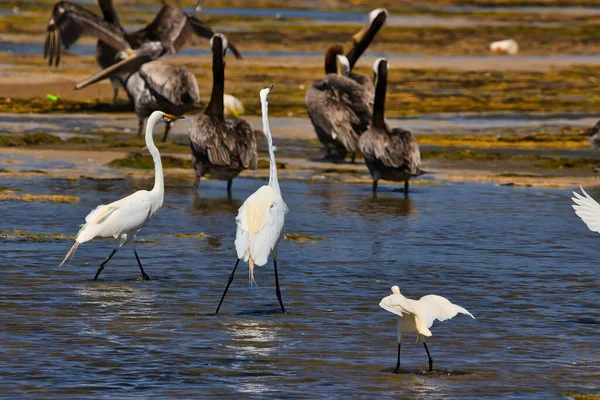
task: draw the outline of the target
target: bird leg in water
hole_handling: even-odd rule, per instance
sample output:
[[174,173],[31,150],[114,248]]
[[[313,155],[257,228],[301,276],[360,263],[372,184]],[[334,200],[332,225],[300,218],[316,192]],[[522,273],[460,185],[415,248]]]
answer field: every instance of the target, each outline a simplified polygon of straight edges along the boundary
[[144,120],[143,119],[139,119],[138,122],[138,128],[137,135],[139,138],[142,134],[144,124]]
[[354,164],[355,162],[356,157],[356,153],[352,153],[351,162],[352,163]]
[[397,359],[397,363],[395,371],[395,373],[398,373],[400,368],[400,359],[401,347],[401,343],[398,343],[398,350]]
[[106,259],[102,262],[98,268],[97,272],[93,280],[96,281],[98,277],[104,268],[104,266],[114,255],[118,250],[121,247],[116,247]]
[[201,162],[197,162],[194,158],[193,160],[194,164],[194,167],[196,174],[194,186],[194,192],[197,192],[203,172],[203,167]]
[[217,315],[228,290],[230,286],[234,279],[234,275],[240,260],[241,259],[237,259],[233,270],[231,274],[230,275],[227,285],[221,299],[217,308],[215,312],[215,315]]
[[409,191],[409,183],[408,178],[404,183],[404,192],[406,195]]
[[169,132],[171,128],[171,122],[167,121],[166,124],[166,125],[163,138],[162,137],[162,142],[166,142],[167,137]]
[[114,107],[115,106],[117,105],[118,93],[118,88],[113,88],[113,99],[112,103]]
[[378,184],[377,180],[374,180],[373,182],[372,189],[373,193],[377,192],[377,188]]
[[231,199],[232,180],[233,179],[229,179],[227,183],[227,190],[228,198]]
[[276,291],[277,297],[281,307],[282,312],[285,313],[285,309],[282,300],[281,293],[278,280],[277,263],[274,257],[273,261],[274,265],[274,269],[276,285]]
[[425,342],[423,342],[423,344],[427,353],[428,357],[429,367],[429,372],[433,371],[432,370],[433,363],[433,359],[431,358],[430,353],[427,346]]
[[132,243],[132,248],[134,253],[144,280],[149,281],[150,279],[150,277],[146,274],[144,270],[141,262],[136,250],[135,249]]

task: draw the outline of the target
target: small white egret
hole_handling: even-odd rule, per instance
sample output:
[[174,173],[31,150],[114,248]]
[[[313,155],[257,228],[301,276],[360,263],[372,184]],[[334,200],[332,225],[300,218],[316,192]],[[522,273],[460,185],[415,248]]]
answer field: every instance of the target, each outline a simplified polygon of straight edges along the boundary
[[86,223],[82,226],[77,235],[74,244],[60,265],[61,267],[76,250],[80,244],[87,242],[97,237],[113,237],[118,240],[117,245],[106,259],[100,265],[94,278],[96,280],[106,264],[126,242],[130,245],[134,253],[144,280],[150,279],[144,270],[135,248],[134,242],[137,234],[163,204],[164,186],[163,171],[159,152],[153,141],[153,128],[159,122],[170,122],[182,118],[155,110],[148,119],[145,136],[146,147],[152,156],[155,167],[155,180],[152,191],[142,190],[138,191],[122,199],[106,205],[100,205],[87,215],[85,219]]
[[580,186],[583,195],[576,192],[572,192],[575,197],[571,198],[576,204],[571,206],[574,208],[575,212],[583,221],[591,231],[598,232],[600,233],[600,205]]
[[229,288],[234,278],[234,274],[241,259],[249,263],[250,282],[254,282],[253,270],[255,265],[262,266],[267,263],[269,254],[272,254],[273,258],[276,287],[276,292],[282,312],[286,312],[282,301],[278,278],[276,255],[278,242],[282,240],[285,216],[288,210],[283,200],[279,186],[273,144],[268,121],[268,97],[273,85],[271,86],[260,91],[262,114],[263,132],[267,140],[270,158],[270,176],[268,185],[264,185],[250,196],[246,200],[239,209],[236,219],[237,227],[235,245],[238,259],[230,276],[226,287],[215,313],[217,314]]
[[435,320],[443,321],[451,319],[459,313],[468,315],[475,319],[475,317],[465,309],[452,303],[444,297],[433,295],[427,295],[422,297],[418,300],[409,299],[400,294],[400,290],[398,286],[393,286],[391,289],[393,294],[383,298],[379,304],[384,309],[397,315],[398,355],[396,368],[395,372],[398,372],[400,367],[400,356],[402,335],[414,333],[417,334],[417,343],[420,338],[428,355],[429,367],[429,371],[432,371],[433,361],[431,357],[425,341],[425,336],[432,336],[430,328]]

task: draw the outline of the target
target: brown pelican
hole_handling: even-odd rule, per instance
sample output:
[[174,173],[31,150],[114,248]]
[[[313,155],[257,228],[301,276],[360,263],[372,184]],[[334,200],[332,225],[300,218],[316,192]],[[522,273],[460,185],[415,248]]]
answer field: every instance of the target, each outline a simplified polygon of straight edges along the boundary
[[[118,56],[124,60],[115,64],[77,84],[75,88],[80,89],[105,78],[117,79],[122,84],[133,101],[138,121],[138,137],[142,133],[144,121],[154,110],[163,110],[169,114],[180,115],[199,107],[200,97],[196,77],[184,67],[174,67],[159,60],[150,61],[156,53],[162,51],[162,46],[156,42],[149,42],[144,44],[135,52],[136,59],[145,61],[131,70],[120,68],[123,62],[129,60],[127,52],[120,52]],[[168,120],[162,141],[166,141],[172,123]]]
[[[164,47],[160,55],[167,53],[172,54],[178,52],[193,34],[209,39],[214,35],[212,29],[193,15],[187,13],[181,8],[176,6],[164,5],[150,24],[143,28],[131,33],[126,32],[121,26],[118,16],[111,0],[99,0],[99,4],[103,14],[103,18],[77,4],[67,1],[61,1],[55,4],[52,14],[47,26],[44,58],[48,58],[50,65],[59,66],[61,55],[61,45],[67,49],[78,40],[83,33],[98,37],[96,53],[97,62],[103,69],[115,63],[115,57],[119,51],[137,49],[143,44],[149,42],[159,42]],[[118,88],[117,80],[113,78],[111,81],[115,90],[113,100],[115,102]],[[230,48],[237,58],[242,58],[234,45],[230,43]],[[200,9],[203,0],[199,0],[196,10]]]
[[211,47],[213,55],[213,87],[210,101],[204,113],[193,117],[190,129],[190,143],[196,175],[195,184],[195,191],[198,187],[202,176],[208,172],[214,178],[228,181],[227,187],[228,195],[231,195],[232,180],[244,169],[256,169],[257,161],[256,138],[250,126],[245,120],[231,116],[224,117],[224,83],[225,55],[228,45],[226,37],[221,34],[215,34],[211,40]]
[[[371,11],[367,24],[353,37],[354,45],[347,55],[347,62],[343,62],[346,58],[338,57],[344,53],[341,45],[334,46],[327,50],[325,57],[325,79],[316,81],[308,88],[305,99],[309,116],[318,138],[326,147],[328,156],[338,159],[343,159],[348,152],[352,153],[352,163],[358,150],[358,138],[367,127],[371,118],[371,110],[373,102],[374,90],[373,85],[369,77],[352,73],[352,69],[359,58],[365,51],[385,22],[388,12],[384,9],[378,9]],[[339,72],[337,66],[341,61],[342,70],[348,71],[343,74]]]
[[385,121],[385,103],[388,69],[387,60],[380,58],[375,63],[373,68],[376,82],[373,112],[370,126],[359,138],[359,147],[364,157],[367,166],[373,179],[373,192],[377,191],[377,183],[379,179],[394,181],[404,181],[404,192],[408,194],[409,186],[408,179],[421,175],[425,172],[420,169],[420,152],[418,143],[409,131],[397,128],[390,130]]

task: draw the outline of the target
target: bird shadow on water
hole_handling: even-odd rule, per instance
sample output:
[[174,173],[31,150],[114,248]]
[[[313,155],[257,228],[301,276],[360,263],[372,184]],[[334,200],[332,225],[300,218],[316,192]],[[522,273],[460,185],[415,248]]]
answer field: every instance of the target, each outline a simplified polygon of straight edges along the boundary
[[430,376],[434,377],[439,376],[461,376],[470,375],[473,373],[464,371],[443,369],[438,369],[434,368],[431,372],[426,368],[422,369],[416,368],[401,368],[397,373],[395,368],[386,368],[380,371],[382,372],[391,373],[399,375],[407,375]]

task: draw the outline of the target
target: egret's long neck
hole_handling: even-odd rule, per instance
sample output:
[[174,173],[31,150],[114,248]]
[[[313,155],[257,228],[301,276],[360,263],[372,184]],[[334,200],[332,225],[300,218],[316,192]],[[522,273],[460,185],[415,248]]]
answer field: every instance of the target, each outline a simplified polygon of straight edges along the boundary
[[160,113],[153,113],[150,117],[147,122],[145,136],[146,147],[152,156],[154,162],[155,168],[155,182],[152,191],[161,195],[161,197],[164,193],[164,180],[162,164],[160,154],[158,149],[155,145],[153,139],[153,130],[154,126],[158,123],[162,116]]
[[268,100],[262,101],[262,116],[263,130],[265,135],[267,139],[268,148],[270,159],[270,171],[269,186],[279,190],[279,185],[278,181],[276,163],[274,153],[274,147],[272,141],[272,137],[270,131],[268,117]]
[[376,80],[375,95],[374,101],[372,118],[372,122],[375,127],[381,128],[385,128],[385,101],[386,97],[387,77],[387,68],[378,73]]

